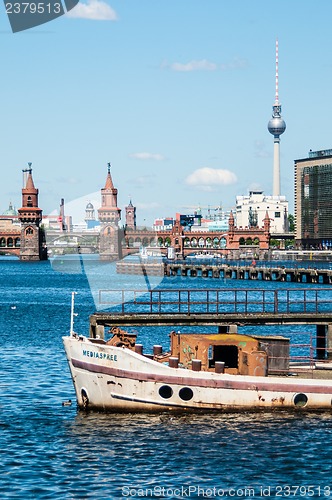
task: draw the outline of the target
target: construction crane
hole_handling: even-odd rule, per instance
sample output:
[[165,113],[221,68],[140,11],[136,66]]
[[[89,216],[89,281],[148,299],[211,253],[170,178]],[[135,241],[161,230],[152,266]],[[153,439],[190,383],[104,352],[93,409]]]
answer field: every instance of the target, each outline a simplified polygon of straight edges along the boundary
[[[192,206],[184,206],[181,208],[187,209],[191,209],[200,214],[202,214],[202,210],[207,210],[207,217],[208,219],[221,220],[225,217],[226,213],[227,213],[234,209],[234,207],[232,207],[228,210],[227,211],[223,210],[222,204],[215,206],[207,205],[209,206],[203,206],[199,204],[200,205]],[[212,215],[212,211],[213,213],[214,211],[213,216]]]

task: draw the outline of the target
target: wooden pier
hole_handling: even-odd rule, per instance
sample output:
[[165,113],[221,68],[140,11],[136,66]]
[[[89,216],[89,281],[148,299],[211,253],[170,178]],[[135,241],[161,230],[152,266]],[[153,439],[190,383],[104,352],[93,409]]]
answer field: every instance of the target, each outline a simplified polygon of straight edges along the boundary
[[215,326],[220,331],[227,331],[229,325],[245,326],[250,325],[316,325],[316,342],[317,356],[321,359],[332,359],[332,297],[329,289],[325,288],[305,289],[296,289],[280,290],[252,289],[248,290],[230,289],[159,289],[146,291],[138,290],[99,290],[99,304],[104,309],[111,309],[111,313],[98,312],[90,316],[90,335],[95,338],[98,334],[103,339],[105,326],[110,327],[133,326],[171,326],[175,328],[179,326]]
[[287,267],[269,267],[262,265],[242,265],[242,266],[223,264],[209,264],[203,263],[197,264],[175,263],[163,263],[145,262],[137,263],[121,261],[117,263],[116,269],[118,274],[142,274],[168,276],[197,277],[221,279],[231,279],[252,280],[289,282],[319,284],[332,284],[332,270],[330,269]]

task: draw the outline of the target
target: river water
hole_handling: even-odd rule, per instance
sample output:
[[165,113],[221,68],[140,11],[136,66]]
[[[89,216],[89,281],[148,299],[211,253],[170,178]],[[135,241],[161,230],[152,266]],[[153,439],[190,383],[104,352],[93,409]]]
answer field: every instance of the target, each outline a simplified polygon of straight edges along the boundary
[[[0,408],[0,499],[101,499],[136,498],[281,498],[332,498],[332,412],[314,413],[243,413],[194,415],[96,414],[77,411],[75,396],[61,340],[69,332],[71,291],[77,291],[75,326],[76,331],[87,334],[89,315],[97,309],[97,288],[128,287],[145,287],[136,277],[115,276],[113,265],[86,264],[84,273],[79,261],[71,262],[61,259],[53,262],[23,263],[7,257],[0,259],[1,355]],[[291,283],[259,283],[178,277],[165,279],[151,278],[152,285],[167,288],[240,287],[283,287],[287,288],[299,286]],[[164,331],[153,332],[143,328],[139,333],[139,341],[150,346],[161,342],[166,346],[168,338]],[[63,401],[73,400],[72,406],[63,406]]]

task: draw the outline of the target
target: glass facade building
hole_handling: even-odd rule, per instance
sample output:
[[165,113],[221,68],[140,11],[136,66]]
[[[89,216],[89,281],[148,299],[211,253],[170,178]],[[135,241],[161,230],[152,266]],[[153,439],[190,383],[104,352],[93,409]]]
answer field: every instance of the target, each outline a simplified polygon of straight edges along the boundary
[[313,248],[322,249],[327,249],[332,248],[332,150],[324,150],[322,151],[310,152],[307,159],[295,160],[295,206],[296,242],[297,246],[303,249],[309,249]]

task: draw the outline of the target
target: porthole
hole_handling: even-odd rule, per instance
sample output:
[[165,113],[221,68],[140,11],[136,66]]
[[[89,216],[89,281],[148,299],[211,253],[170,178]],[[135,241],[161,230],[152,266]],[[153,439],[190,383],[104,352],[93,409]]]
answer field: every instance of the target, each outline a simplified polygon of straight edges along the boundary
[[299,393],[295,395],[294,400],[294,405],[298,407],[302,407],[306,406],[308,401],[308,397],[304,394],[303,393]]
[[173,394],[173,390],[170,386],[164,385],[159,388],[159,394],[162,398],[167,399],[171,398],[171,397]]
[[187,401],[191,400],[193,397],[193,393],[192,389],[188,388],[189,387],[185,387],[179,390],[179,396],[182,400]]

